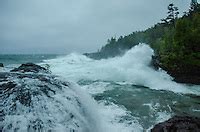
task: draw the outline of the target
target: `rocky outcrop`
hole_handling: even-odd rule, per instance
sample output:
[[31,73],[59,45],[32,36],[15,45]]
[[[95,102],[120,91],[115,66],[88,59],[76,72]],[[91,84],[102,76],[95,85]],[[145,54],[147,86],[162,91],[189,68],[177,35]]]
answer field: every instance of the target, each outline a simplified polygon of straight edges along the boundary
[[[5,131],[74,131],[89,131],[84,126],[85,121],[83,117],[82,104],[79,99],[79,98],[72,88],[69,83],[58,79],[58,77],[51,74],[42,74],[49,72],[44,68],[40,66],[30,63],[26,63],[28,64],[23,64],[19,67],[11,70],[13,72],[0,72],[0,128],[0,132]],[[57,129],[61,127],[63,129]]]
[[151,67],[156,70],[157,70],[161,67],[159,61],[159,59],[160,61],[159,56],[152,56],[152,59],[150,63],[150,67]]
[[0,63],[0,67],[4,67],[3,63]]
[[174,81],[178,82],[179,83],[184,83],[193,84],[200,85],[200,71],[199,69],[200,67],[194,67],[186,66],[182,66],[182,67],[175,69],[170,70],[170,69],[168,70],[167,68],[168,73],[172,76],[174,77]]
[[200,132],[200,118],[195,117],[183,116],[174,116],[174,117],[164,122],[158,124],[154,126],[154,128],[150,131],[153,132]]
[[164,70],[174,78],[174,82],[175,81],[179,83],[184,83],[200,85],[200,72],[199,67],[192,66],[192,67],[189,65],[178,65],[173,67],[169,67],[165,66],[161,63],[160,58],[159,56],[152,56],[152,60],[150,66],[156,70],[159,70],[157,69],[162,68]]
[[17,68],[14,69],[10,71],[13,72],[22,72],[23,73],[27,72],[40,73],[38,72],[46,73],[50,73],[48,72],[50,71],[45,68],[35,64],[31,63],[25,63],[27,64],[23,64]]

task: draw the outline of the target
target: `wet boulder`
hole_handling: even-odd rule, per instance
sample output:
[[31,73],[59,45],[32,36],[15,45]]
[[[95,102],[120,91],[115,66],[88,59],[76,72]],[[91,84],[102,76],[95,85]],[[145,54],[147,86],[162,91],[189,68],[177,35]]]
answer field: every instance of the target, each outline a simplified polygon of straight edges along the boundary
[[150,131],[153,132],[200,132],[200,118],[196,117],[182,116],[175,116],[166,121],[158,124],[154,126],[154,128]]
[[45,68],[40,66],[33,63],[25,63],[27,64],[23,64],[17,68],[15,68],[12,70],[10,71],[13,72],[20,72],[24,73],[28,72],[39,73],[39,72],[46,73],[50,73],[48,72],[50,71]]
[[[70,83],[63,80],[58,77],[51,74],[35,73],[39,69],[44,70],[43,68],[31,64],[31,65],[22,66],[15,70],[17,72],[0,72],[0,128],[0,132],[15,131],[52,131],[86,132],[91,131],[89,125],[88,126],[85,124],[89,124],[89,120],[86,122],[85,111],[82,102],[75,92],[73,87]],[[23,71],[21,72],[22,69],[26,71],[32,71],[27,73]],[[35,68],[36,66],[37,70]]]
[[0,67],[4,67],[3,63],[0,63]]

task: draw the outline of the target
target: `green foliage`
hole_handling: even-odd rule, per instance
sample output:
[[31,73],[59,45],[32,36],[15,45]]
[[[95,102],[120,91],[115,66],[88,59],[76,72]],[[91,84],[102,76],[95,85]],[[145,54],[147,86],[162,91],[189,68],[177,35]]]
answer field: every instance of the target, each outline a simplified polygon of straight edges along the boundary
[[185,71],[192,68],[196,69],[200,69],[200,8],[199,4],[193,3],[191,5],[191,9],[187,12],[185,14],[182,18],[177,18],[177,14],[178,10],[174,5],[169,5],[168,9],[169,9],[168,15],[166,19],[166,23],[159,23],[152,27],[144,31],[138,31],[126,36],[122,36],[117,39],[112,37],[112,38],[108,40],[107,44],[103,47],[97,53],[87,54],[89,56],[98,59],[112,57],[123,54],[127,50],[140,43],[146,43],[150,45],[154,49],[155,53],[159,56],[161,66],[167,70],[178,71]]
[[163,48],[160,53],[162,65],[168,69],[173,70],[177,70],[177,67],[183,71],[189,69],[196,67],[196,68],[200,68],[200,14],[199,5],[196,5],[196,8],[192,7],[189,11],[188,15],[181,18],[176,21],[176,25],[175,28],[169,28],[169,32],[165,32],[164,39]]
[[170,5],[169,3],[168,10],[168,14],[167,18],[163,19],[160,20],[164,22],[164,24],[173,24],[171,25],[175,26],[175,20],[178,19],[179,11],[178,12],[178,7],[175,7],[173,3],[171,3]]

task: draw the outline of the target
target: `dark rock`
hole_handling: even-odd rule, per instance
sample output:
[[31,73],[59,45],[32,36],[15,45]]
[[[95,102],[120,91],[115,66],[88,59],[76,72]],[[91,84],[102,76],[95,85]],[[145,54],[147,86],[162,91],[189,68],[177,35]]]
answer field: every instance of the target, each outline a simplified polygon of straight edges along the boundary
[[158,70],[161,66],[160,65],[160,61],[159,63],[160,59],[159,56],[152,56],[152,59],[150,65],[153,69]]
[[0,67],[4,67],[3,63],[0,63]]
[[35,64],[31,63],[25,63],[27,64],[23,64],[17,68],[14,69],[10,71],[13,72],[23,72],[21,73],[30,72],[37,73],[41,72],[46,73],[50,73],[48,72],[50,71],[45,68]]
[[[23,104],[24,106],[30,106],[31,105],[31,93],[28,90],[25,90],[23,91],[23,88],[20,93],[18,93],[17,97],[16,97],[16,100],[18,100],[21,104]],[[19,92],[19,91],[18,92]]]
[[[21,107],[20,105],[24,106],[24,110],[26,107],[30,113],[35,106],[37,109],[37,101],[40,101],[45,98],[53,98],[53,97],[56,93],[56,91],[60,91],[63,87],[68,88],[68,86],[66,86],[66,83],[56,79],[53,75],[49,74],[45,74],[27,73],[16,73],[4,72],[0,72],[0,100],[2,101],[1,105],[0,114],[0,122],[3,122],[6,115],[18,115],[23,113],[23,109],[21,112]],[[35,122],[35,120],[33,120],[33,124],[31,121],[31,126],[29,126],[33,129],[36,129],[35,127],[39,127],[37,129],[41,129],[42,126],[39,125],[44,125],[40,122]],[[4,129],[0,123],[0,132]],[[41,106],[45,108],[47,106]],[[5,129],[9,129],[9,126]],[[13,127],[12,125],[10,129]]]
[[199,71],[200,67],[199,66],[183,65],[181,66],[176,67],[178,68],[170,69],[169,68],[168,73],[174,77],[174,81],[181,83],[188,83],[200,85],[200,69]]
[[[63,85],[66,85],[59,82],[57,82],[53,75],[32,74],[13,73],[1,72],[0,72],[0,83],[1,81],[0,88],[0,100],[4,100],[4,101],[12,95],[12,99],[11,100],[15,102],[18,101],[23,105],[26,106],[30,106],[31,104],[32,96],[45,95],[48,97],[50,97],[50,95],[54,95],[56,93],[54,89],[51,88],[53,87],[57,89],[61,89]],[[15,105],[12,106],[12,110],[13,109]],[[10,79],[14,79],[15,80],[10,80]],[[28,80],[30,81],[25,81]],[[11,103],[14,104],[16,103]]]
[[7,89],[10,89],[15,87],[16,85],[16,84],[12,82],[7,82],[9,83],[2,83],[4,84],[0,85],[1,89],[5,89],[3,90]]
[[166,70],[168,74],[170,74],[173,78],[174,76],[174,81],[178,82],[179,83],[184,83],[193,84],[200,85],[200,72],[199,67],[194,67],[196,66],[190,67],[192,66],[187,66],[181,65],[183,66],[177,66],[177,68],[173,68],[173,69],[166,67],[163,66],[162,69]]
[[176,64],[178,65],[171,67],[164,66],[161,62],[160,57],[159,55],[156,55],[152,56],[152,59],[150,65],[153,69],[158,70],[160,68],[161,68],[166,71],[167,71],[167,73],[173,77],[176,82],[180,83],[184,83],[200,85],[200,71],[199,69],[200,67],[188,65],[180,65]]
[[[50,128],[46,126],[56,126],[56,124],[61,123],[66,129],[66,131],[72,131],[68,129],[69,124],[75,124],[74,131],[79,131],[80,129],[79,127],[82,122],[76,115],[68,106],[69,103],[75,108],[77,108],[80,113],[82,109],[82,105],[75,93],[73,89],[70,88],[70,83],[63,81],[58,79],[58,77],[50,74],[43,74],[45,69],[41,67],[34,64],[24,64],[15,69],[16,72],[0,72],[0,132],[5,131],[21,131],[23,128],[23,131],[54,131],[54,128]],[[23,120],[27,120],[27,124],[24,125]],[[62,115],[64,118],[59,120],[57,117],[61,117]],[[68,93],[64,93],[67,89]],[[49,117],[43,117],[47,115]],[[21,126],[23,127],[21,130]]]
[[200,118],[196,117],[182,116],[174,116],[174,117],[164,122],[160,123],[156,125],[155,125],[153,129],[151,129],[151,132],[200,132]]
[[182,75],[174,76],[175,77],[174,80],[175,81],[179,83],[187,83],[191,84],[200,85],[200,76],[196,76],[183,74]]

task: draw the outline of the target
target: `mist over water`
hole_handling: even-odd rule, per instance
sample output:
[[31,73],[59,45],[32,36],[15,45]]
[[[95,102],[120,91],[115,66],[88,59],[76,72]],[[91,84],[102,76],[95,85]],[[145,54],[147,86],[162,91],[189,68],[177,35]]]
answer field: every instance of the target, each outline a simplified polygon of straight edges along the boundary
[[190,93],[199,94],[200,92],[197,88],[192,88],[198,91],[193,91],[187,86],[183,84],[179,84],[171,80],[174,79],[166,73],[166,72],[162,70],[156,71],[152,68],[150,66],[151,57],[154,53],[152,49],[148,45],[144,44],[139,44],[128,51],[124,56],[107,59],[97,60],[90,59],[83,55],[73,53],[64,57],[54,59],[46,61],[51,66],[51,70],[56,74],[76,82],[82,79],[95,80],[122,82],[134,84],[148,87],[152,89],[163,90],[168,90],[179,93]]
[[[172,77],[167,74],[166,72],[161,69],[157,71],[150,67],[151,57],[155,52],[146,44],[139,44],[128,51],[122,56],[107,59],[95,60],[89,58],[83,55],[74,53],[53,59],[47,60],[44,62],[50,65],[50,69],[54,75],[55,74],[67,80],[78,84],[77,86],[77,90],[82,90],[91,95],[96,101],[95,105],[87,106],[91,108],[98,107],[98,111],[91,112],[91,116],[100,115],[96,120],[100,121],[99,127],[100,131],[126,132],[150,130],[151,127],[157,123],[168,119],[174,115],[180,115],[184,113],[197,116],[199,115],[199,107],[195,96],[199,96],[200,94],[199,86],[191,86],[174,82]],[[86,100],[84,101],[88,104]]]
[[[0,124],[0,128],[4,131],[11,131],[18,130],[23,132],[28,130],[61,131],[96,132],[138,132],[149,131],[155,124],[168,119],[174,115],[179,115],[200,116],[199,100],[200,92],[200,86],[181,84],[174,82],[172,77],[161,69],[157,71],[150,67],[151,56],[155,53],[147,44],[139,44],[128,51],[122,56],[99,60],[93,60],[83,55],[74,53],[64,56],[56,57],[53,60],[51,56],[45,56],[48,58],[41,63],[41,57],[35,56],[7,56],[7,58],[13,58],[11,63],[7,63],[5,67],[1,69],[1,76],[8,75],[7,79],[1,78],[0,86],[8,85],[8,82],[16,84],[16,87],[5,92],[0,92],[3,99],[2,107],[4,120]],[[28,57],[28,59],[38,63],[42,66],[50,68],[51,74],[47,74],[41,73],[37,74],[29,73],[14,73],[6,74],[14,67],[18,67],[20,60]],[[19,100],[25,97],[32,100],[30,106],[24,106]],[[21,89],[17,93],[15,89]]]

